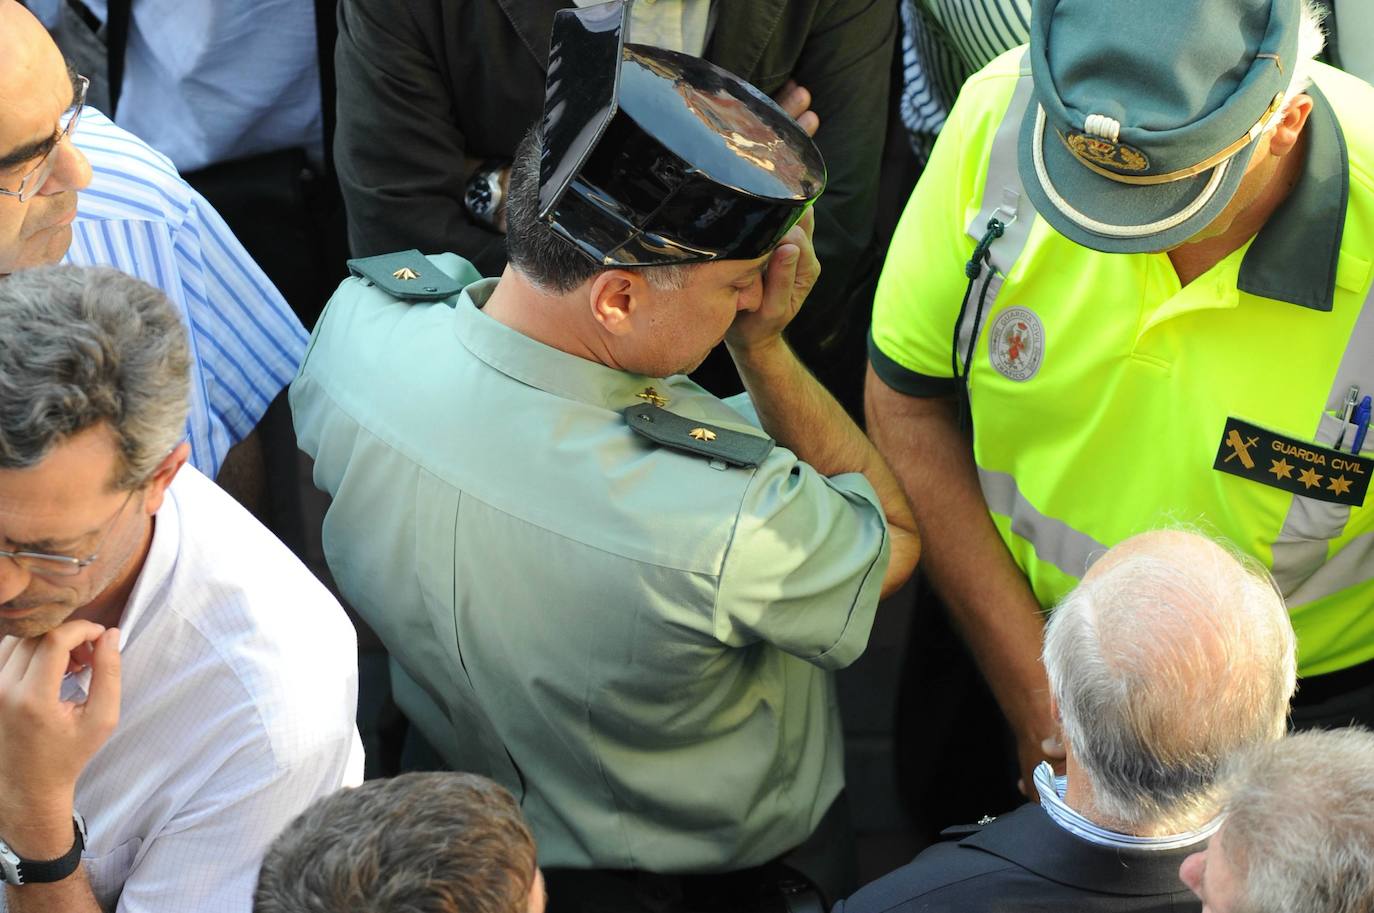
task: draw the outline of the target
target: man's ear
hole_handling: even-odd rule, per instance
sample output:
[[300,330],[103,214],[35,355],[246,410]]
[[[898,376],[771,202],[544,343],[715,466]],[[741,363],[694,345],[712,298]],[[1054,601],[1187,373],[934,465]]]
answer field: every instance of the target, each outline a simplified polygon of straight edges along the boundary
[[589,286],[589,302],[594,319],[606,330],[615,336],[626,336],[632,329],[631,319],[648,298],[649,287],[641,274],[629,270],[608,270],[595,275]]
[[189,442],[183,441],[166,456],[150,477],[145,486],[146,491],[144,506],[146,513],[151,516],[161,507],[166,491],[179,471],[188,462],[190,450]]
[[1270,154],[1281,157],[1289,153],[1295,146],[1313,108],[1313,99],[1309,94],[1301,93],[1294,96],[1283,116],[1275,128],[1270,138],[1269,149]]

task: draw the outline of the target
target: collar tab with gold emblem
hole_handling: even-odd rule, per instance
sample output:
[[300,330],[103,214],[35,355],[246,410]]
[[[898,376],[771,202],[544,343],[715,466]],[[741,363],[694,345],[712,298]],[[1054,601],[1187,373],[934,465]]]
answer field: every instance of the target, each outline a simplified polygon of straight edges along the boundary
[[758,466],[775,447],[775,441],[768,437],[733,430],[680,416],[647,401],[628,407],[623,413],[627,424],[638,434],[657,444],[736,467],[751,468]]
[[398,300],[409,301],[440,301],[457,295],[462,289],[462,285],[440,269],[417,250],[411,250],[365,258],[350,259],[347,264],[352,275],[371,283]]

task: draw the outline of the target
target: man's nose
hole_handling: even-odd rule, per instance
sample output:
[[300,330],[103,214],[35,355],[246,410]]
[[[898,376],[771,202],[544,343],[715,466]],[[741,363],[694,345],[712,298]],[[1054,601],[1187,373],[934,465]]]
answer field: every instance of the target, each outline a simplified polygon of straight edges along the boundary
[[750,286],[739,295],[737,306],[737,310],[751,312],[757,310],[762,302],[764,282],[762,276],[753,282]]
[[31,574],[12,558],[0,557],[0,605],[8,602],[23,593],[28,587],[31,580]]
[[73,144],[69,137],[59,142],[52,153],[56,158],[53,169],[40,192],[49,195],[70,191],[79,191],[88,187],[92,179],[92,169],[84,153]]

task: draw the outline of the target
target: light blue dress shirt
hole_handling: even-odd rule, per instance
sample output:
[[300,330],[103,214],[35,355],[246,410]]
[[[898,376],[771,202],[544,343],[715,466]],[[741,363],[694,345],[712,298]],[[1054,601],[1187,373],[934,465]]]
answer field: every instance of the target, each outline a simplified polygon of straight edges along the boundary
[[[132,7],[129,40],[116,122],[171,158],[179,170],[187,173],[217,162],[301,146],[318,159],[322,145],[321,102],[314,3],[309,0],[138,0]],[[65,0],[29,0],[29,8],[51,29]],[[108,0],[82,0],[102,23],[107,16]]]
[[188,434],[192,449],[191,464],[214,479],[228,449],[252,430],[273,398],[288,384],[302,360],[308,335],[288,305],[211,206],[180,177],[167,159],[93,109],[86,109],[73,140],[89,160],[94,174],[90,187],[79,194],[72,242],[63,262],[85,266],[112,266],[161,289],[178,309],[187,324],[193,359]]

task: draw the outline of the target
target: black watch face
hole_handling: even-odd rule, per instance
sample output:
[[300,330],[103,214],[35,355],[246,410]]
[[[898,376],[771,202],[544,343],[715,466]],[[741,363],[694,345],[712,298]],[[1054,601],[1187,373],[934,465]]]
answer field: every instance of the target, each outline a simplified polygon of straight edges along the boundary
[[465,204],[469,211],[477,215],[486,216],[491,213],[493,206],[492,194],[489,182],[484,175],[480,175],[467,185],[465,196]]

